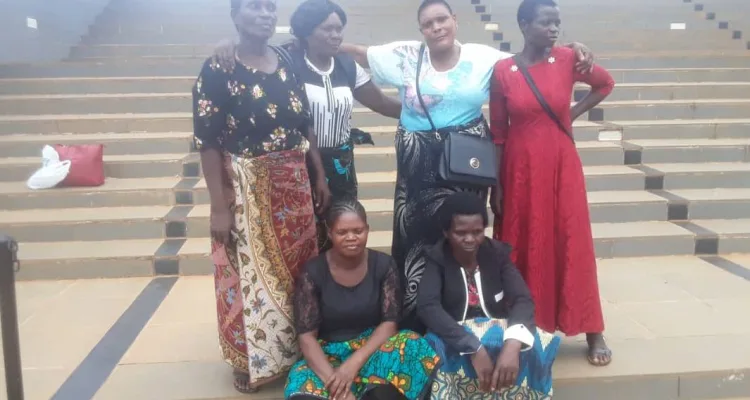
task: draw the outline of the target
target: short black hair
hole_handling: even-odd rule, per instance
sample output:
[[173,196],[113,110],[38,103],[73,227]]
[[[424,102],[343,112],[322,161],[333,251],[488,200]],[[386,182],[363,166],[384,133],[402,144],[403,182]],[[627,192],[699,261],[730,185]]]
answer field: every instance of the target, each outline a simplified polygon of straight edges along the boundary
[[352,199],[335,200],[326,213],[325,218],[326,225],[330,230],[342,214],[353,213],[357,215],[367,224],[367,215],[364,206],[359,201]]
[[532,21],[536,18],[537,11],[539,7],[543,6],[558,7],[558,4],[553,0],[523,0],[518,9],[517,14],[517,21],[520,26],[524,22],[528,23]]
[[468,216],[481,215],[485,229],[489,224],[489,219],[486,204],[478,194],[466,191],[461,191],[449,195],[444,201],[439,211],[441,228],[446,232],[450,230],[455,216]]
[[417,18],[418,22],[424,9],[432,5],[442,5],[447,8],[450,13],[450,14],[454,14],[452,8],[446,0],[424,0],[420,5],[418,8],[417,13]]
[[328,0],[306,0],[297,7],[291,16],[290,23],[291,33],[298,39],[302,40],[311,35],[313,31],[329,17],[332,13],[336,13],[345,27],[347,23],[347,16],[344,10],[337,4]]

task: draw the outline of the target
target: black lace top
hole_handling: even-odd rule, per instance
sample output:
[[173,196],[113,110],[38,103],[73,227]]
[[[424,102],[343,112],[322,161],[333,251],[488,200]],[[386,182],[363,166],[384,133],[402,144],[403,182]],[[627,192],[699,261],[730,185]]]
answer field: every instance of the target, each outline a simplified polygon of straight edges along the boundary
[[325,255],[321,255],[307,262],[305,269],[298,279],[294,302],[294,312],[295,324],[298,334],[318,330],[318,338],[328,341],[345,341],[355,338],[368,328],[373,328],[385,321],[399,322],[401,314],[402,291],[397,268],[394,261],[390,256],[373,250],[369,250],[367,273],[360,283],[352,287],[340,285],[332,277]]

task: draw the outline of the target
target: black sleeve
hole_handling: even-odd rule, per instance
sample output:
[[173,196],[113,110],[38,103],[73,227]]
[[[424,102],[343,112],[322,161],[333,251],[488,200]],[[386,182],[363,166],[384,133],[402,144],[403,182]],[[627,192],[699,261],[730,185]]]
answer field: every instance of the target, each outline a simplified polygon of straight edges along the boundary
[[505,294],[503,301],[506,301],[506,309],[509,310],[508,325],[523,324],[530,332],[535,333],[535,321],[534,317],[535,309],[534,303],[529,289],[520,272],[511,260],[509,252],[501,252],[499,256],[501,277]]
[[381,312],[381,317],[383,322],[399,322],[401,318],[403,291],[401,285],[401,280],[395,262],[392,258],[387,257],[388,261],[387,270],[382,281],[381,288],[381,297],[383,300]]
[[192,103],[194,134],[193,139],[196,149],[200,150],[206,148],[222,148],[222,133],[226,127],[226,107],[229,97],[229,93],[227,89],[228,73],[222,70],[216,58],[209,58],[204,63],[200,73],[193,87],[192,94]]
[[428,329],[439,337],[451,348],[463,354],[471,354],[477,351],[481,343],[478,338],[466,330],[453,318],[445,310],[442,305],[442,293],[443,281],[438,266],[428,260],[425,266],[422,278],[419,285],[417,301],[417,312],[418,316]]
[[321,322],[321,318],[319,304],[319,291],[308,271],[306,270],[298,277],[297,281],[293,304],[294,312],[294,324],[298,335],[301,334],[318,330]]

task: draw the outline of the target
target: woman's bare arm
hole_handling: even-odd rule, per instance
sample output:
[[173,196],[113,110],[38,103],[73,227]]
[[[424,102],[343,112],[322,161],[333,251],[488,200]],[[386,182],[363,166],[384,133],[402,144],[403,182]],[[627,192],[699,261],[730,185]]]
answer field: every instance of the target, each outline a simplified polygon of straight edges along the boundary
[[400,118],[401,110],[401,102],[397,98],[386,95],[382,90],[371,81],[354,90],[354,98],[363,105],[375,112],[388,117],[397,119]]
[[348,54],[360,65],[365,68],[370,68],[367,53],[369,46],[359,45],[347,43],[341,43],[339,52],[340,51]]

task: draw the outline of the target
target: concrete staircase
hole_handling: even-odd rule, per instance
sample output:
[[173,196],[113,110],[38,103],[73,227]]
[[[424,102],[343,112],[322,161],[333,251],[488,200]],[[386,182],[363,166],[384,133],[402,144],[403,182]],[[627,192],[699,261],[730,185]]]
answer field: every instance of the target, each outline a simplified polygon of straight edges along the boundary
[[[71,49],[69,60],[52,64],[2,66],[0,85],[0,228],[21,241],[22,279],[47,279],[143,276],[170,274],[208,274],[208,197],[197,154],[191,150],[190,87],[201,62],[219,39],[233,35],[225,1],[206,7],[207,1],[162,0],[158,2],[115,0],[107,7],[78,46]],[[619,85],[611,98],[575,125],[578,147],[585,166],[597,253],[600,258],[729,253],[747,251],[750,240],[750,71],[745,47],[678,0],[652,5],[644,1],[584,3],[577,0],[564,3],[565,39],[584,42],[597,52],[598,61],[610,69]],[[371,247],[389,250],[395,156],[391,142],[396,123],[362,108],[355,110],[354,125],[375,134],[376,146],[356,149],[362,199],[372,217]],[[107,181],[104,187],[29,191],[23,182],[38,167],[40,148],[47,143],[104,143]],[[461,0],[453,4],[461,22],[460,39],[518,51],[522,42],[515,21],[515,3],[504,0]],[[413,26],[413,4],[378,8],[342,0],[350,15],[347,40],[375,44],[397,39],[420,38]],[[287,21],[294,4],[280,4],[279,26]],[[398,21],[391,30],[371,29],[381,20]],[[670,22],[687,22],[688,30],[668,30]],[[279,33],[274,40],[286,40],[289,34]]]
[[[21,280],[44,280],[211,274],[212,268],[208,255],[208,195],[197,155],[191,147],[190,88],[202,62],[218,40],[234,35],[227,0],[113,0],[64,62],[0,66],[0,230],[20,240]],[[596,52],[599,63],[609,68],[619,86],[608,100],[574,125],[577,145],[585,166],[596,251],[607,270],[663,264],[666,256],[683,256],[686,264],[709,263],[732,273],[750,250],[750,53],[741,26],[748,26],[743,0],[706,0],[700,4],[677,0],[597,0],[565,0],[562,5],[565,39],[586,43]],[[699,387],[727,382],[723,367],[709,377],[663,376],[674,371],[662,366],[633,369],[619,381],[606,372],[590,372],[562,362],[560,399],[656,399],[741,397],[750,393],[746,386],[708,392]],[[354,125],[375,135],[376,146],[356,148],[361,198],[371,217],[370,246],[389,251],[395,158],[392,141],[396,123],[361,108],[354,111]],[[104,143],[107,182],[103,187],[30,191],[24,182],[38,166],[43,144]],[[417,1],[382,0],[376,3],[339,0],[350,16],[346,40],[369,44],[420,38],[415,24]],[[452,0],[460,22],[459,39],[519,51],[522,43],[515,20],[517,0]],[[283,30],[296,3],[279,1],[279,42],[290,37]],[[640,373],[649,375],[634,390],[631,379]],[[686,23],[687,30],[670,30],[670,23]],[[609,397],[593,396],[597,388],[606,390]],[[602,378],[582,384],[582,378]]]

